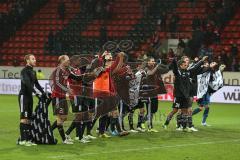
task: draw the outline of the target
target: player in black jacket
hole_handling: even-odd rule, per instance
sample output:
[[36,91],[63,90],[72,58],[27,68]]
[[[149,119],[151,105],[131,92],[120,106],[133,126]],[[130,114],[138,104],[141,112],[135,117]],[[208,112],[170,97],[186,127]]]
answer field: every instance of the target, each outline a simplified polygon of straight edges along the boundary
[[181,108],[181,115],[180,115],[182,120],[183,130],[186,130],[187,125],[188,121],[188,109],[191,105],[191,99],[190,101],[191,93],[191,83],[190,79],[191,75],[195,73],[196,71],[203,63],[207,58],[208,57],[202,57],[204,58],[200,61],[193,67],[189,69],[188,67],[188,63],[182,59],[177,63],[175,59],[173,61],[173,72],[175,76],[174,89],[174,101],[175,105],[177,105],[180,110]]
[[29,54],[24,57],[26,64],[26,65],[22,70],[20,75],[21,81],[21,88],[19,94],[18,99],[20,110],[20,140],[19,144],[21,145],[28,146],[36,145],[30,141],[30,131],[31,127],[30,123],[32,115],[33,109],[33,98],[32,93],[38,94],[37,93],[34,88],[34,86],[44,95],[46,96],[36,77],[36,73],[33,69],[33,68],[36,64],[36,59],[34,55],[30,54]]

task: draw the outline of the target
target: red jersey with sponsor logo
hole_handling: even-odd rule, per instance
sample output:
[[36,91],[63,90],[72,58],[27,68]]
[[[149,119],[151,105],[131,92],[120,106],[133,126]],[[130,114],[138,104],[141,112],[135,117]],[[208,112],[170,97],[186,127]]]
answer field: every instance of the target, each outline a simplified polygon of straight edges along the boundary
[[[68,80],[69,86],[72,92],[71,96],[70,94],[69,97],[71,99],[73,99],[73,95],[74,96],[82,95],[82,83],[81,81],[77,81],[69,78]],[[77,68],[72,70],[73,74],[77,75],[77,76],[81,75],[81,73],[80,69]]]
[[52,91],[52,97],[64,98],[66,97],[66,93],[69,91],[68,84],[68,77],[70,74],[70,73],[67,69],[63,69],[59,67],[57,67],[53,72],[50,77],[50,83]]

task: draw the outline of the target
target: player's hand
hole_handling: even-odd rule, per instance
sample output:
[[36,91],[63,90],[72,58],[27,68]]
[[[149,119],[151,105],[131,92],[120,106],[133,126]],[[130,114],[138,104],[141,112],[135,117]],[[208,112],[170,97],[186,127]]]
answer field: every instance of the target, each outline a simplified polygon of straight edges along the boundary
[[194,60],[195,62],[199,61],[199,57],[195,57]]
[[207,60],[208,56],[204,56],[202,59],[203,61]]
[[145,76],[146,78],[147,74],[146,71],[142,69],[141,68],[140,72],[144,78]]
[[109,54],[109,52],[108,51],[104,51],[102,55],[102,57],[103,57]]
[[223,64],[219,66],[219,70],[222,72],[226,67],[227,66]]

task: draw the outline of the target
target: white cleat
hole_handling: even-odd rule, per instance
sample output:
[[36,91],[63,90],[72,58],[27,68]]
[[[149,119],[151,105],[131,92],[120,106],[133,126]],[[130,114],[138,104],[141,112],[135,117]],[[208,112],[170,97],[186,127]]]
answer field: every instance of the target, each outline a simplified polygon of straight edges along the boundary
[[139,127],[136,129],[136,130],[140,132],[145,132],[145,129],[143,129]]
[[155,129],[152,128],[147,130],[149,132],[158,133],[159,131]]
[[67,139],[64,141],[63,140],[63,144],[73,144],[73,142],[72,142]]
[[162,128],[166,130],[167,130],[168,126],[166,125],[162,125]]
[[26,141],[19,141],[18,144],[21,145],[25,145],[26,143]]
[[32,146],[31,143],[30,143],[27,141],[19,141],[19,145],[24,146],[28,146],[26,147]]
[[206,123],[201,123],[201,125],[206,127],[210,127],[212,125],[210,125],[205,122]]
[[129,131],[129,132],[134,133],[138,133],[139,131],[132,129],[130,130]]
[[175,131],[183,131],[183,128],[179,127],[175,129],[177,130]]
[[65,134],[66,139],[69,141],[73,142],[73,139],[69,136],[71,135],[67,135]]
[[93,140],[97,138],[98,137],[95,137],[91,135],[90,135],[85,136],[90,140]]
[[83,135],[83,138],[88,141],[91,139],[87,136]]
[[184,132],[193,132],[188,126],[187,128],[181,130]]
[[99,134],[99,130],[97,129],[96,128],[96,133]]
[[192,130],[190,131],[196,132],[199,130],[193,127],[192,127],[188,129]]
[[83,137],[80,141],[80,142],[86,144],[84,143],[89,143],[91,141],[89,141],[84,138]]
[[32,145],[30,146],[37,146],[37,144],[30,141],[26,142]]

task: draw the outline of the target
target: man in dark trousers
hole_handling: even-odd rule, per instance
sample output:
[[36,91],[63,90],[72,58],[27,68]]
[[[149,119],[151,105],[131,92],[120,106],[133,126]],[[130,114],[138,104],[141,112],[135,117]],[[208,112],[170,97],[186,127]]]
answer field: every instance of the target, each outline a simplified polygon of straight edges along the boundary
[[59,17],[62,21],[64,21],[65,15],[65,11],[66,9],[64,1],[63,0],[59,3],[58,7],[58,11]]
[[181,119],[183,129],[181,130],[190,132],[193,131],[186,127],[189,121],[189,119],[188,108],[191,107],[191,81],[190,79],[192,74],[194,74],[194,73],[198,67],[200,67],[203,63],[208,57],[206,56],[199,61],[199,63],[192,68],[190,69],[188,69],[188,63],[182,59],[177,62],[174,58],[173,63],[173,72],[175,77],[174,86],[174,102],[178,107],[181,111],[181,113],[179,119]]
[[36,73],[33,69],[34,66],[36,66],[36,59],[34,55],[30,54],[29,54],[24,57],[24,61],[26,62],[26,66],[22,69],[20,77],[21,77],[21,87],[18,98],[20,110],[20,138],[19,145],[28,146],[32,146],[37,144],[32,143],[30,134],[31,126],[30,124],[32,116],[33,108],[33,98],[32,93],[35,93],[37,96],[37,93],[34,88],[34,86],[44,95],[42,96],[46,96],[36,77]]

